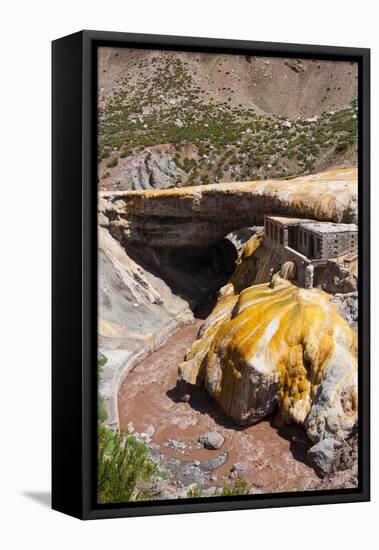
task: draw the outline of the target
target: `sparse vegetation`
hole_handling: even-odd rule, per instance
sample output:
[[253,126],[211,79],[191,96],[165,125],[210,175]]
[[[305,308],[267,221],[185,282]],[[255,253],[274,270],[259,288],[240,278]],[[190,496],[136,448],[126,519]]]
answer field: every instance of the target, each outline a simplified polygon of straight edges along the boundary
[[[169,143],[176,148],[175,165],[185,172],[187,185],[211,182],[278,177],[289,177],[316,170],[323,157],[345,155],[349,150],[353,158],[356,153],[357,135],[357,102],[353,101],[350,106],[332,113],[324,113],[314,119],[306,120],[299,118],[288,120],[278,116],[261,116],[241,105],[234,107],[230,101],[210,102],[205,100],[199,86],[194,81],[185,63],[173,54],[164,58],[138,63],[139,74],[137,80],[132,83],[126,78],[107,104],[99,109],[99,159],[107,159],[113,150],[119,151],[119,155],[112,158],[106,165],[110,170],[118,165],[118,158],[124,158],[158,144]],[[193,157],[188,157],[184,152],[189,143],[195,146]],[[144,70],[149,69],[151,76],[147,79]]]
[[[234,484],[230,484],[224,485],[221,489],[217,490],[213,496],[239,496],[251,494],[247,482],[243,479],[239,477]],[[201,485],[197,483],[190,487],[187,493],[187,498],[199,498],[205,496],[203,491]]]
[[102,503],[113,502],[111,503],[125,502],[132,500],[144,500],[152,497],[146,485],[158,474],[157,466],[152,462],[146,445],[132,436],[128,436],[119,431],[115,432],[105,427],[104,423],[99,423],[98,430],[98,501]]
[[199,498],[203,496],[202,488],[201,487],[199,483],[195,484],[188,490],[187,494],[187,498]]
[[117,166],[118,164],[118,159],[119,158],[115,157],[110,161],[108,162],[106,166],[109,168],[113,168]]
[[227,485],[223,487],[221,494],[221,496],[237,496],[248,495],[249,493],[249,488],[246,481],[242,479],[238,479],[235,483],[234,485]]

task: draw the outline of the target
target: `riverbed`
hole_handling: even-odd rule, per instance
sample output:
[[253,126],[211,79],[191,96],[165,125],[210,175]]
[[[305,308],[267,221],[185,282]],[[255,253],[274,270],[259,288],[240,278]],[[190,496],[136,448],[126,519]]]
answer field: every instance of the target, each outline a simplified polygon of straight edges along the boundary
[[[175,459],[184,465],[193,464],[203,470],[202,485],[206,487],[229,484],[235,480],[236,472],[253,488],[262,493],[281,492],[314,488],[321,481],[307,462],[306,455],[309,444],[302,427],[284,426],[277,428],[272,417],[248,427],[239,427],[224,415],[203,388],[192,391],[188,402],[177,401],[176,384],[178,367],[194,340],[203,321],[199,318],[192,324],[181,327],[162,347],[145,358],[128,376],[120,388],[118,405],[121,430],[132,424],[135,432],[142,433],[150,426],[154,427],[155,432],[151,443],[160,454],[169,460]],[[220,450],[209,450],[199,447],[198,440],[203,433],[217,430],[226,439]],[[176,468],[177,474],[180,478],[180,468]]]

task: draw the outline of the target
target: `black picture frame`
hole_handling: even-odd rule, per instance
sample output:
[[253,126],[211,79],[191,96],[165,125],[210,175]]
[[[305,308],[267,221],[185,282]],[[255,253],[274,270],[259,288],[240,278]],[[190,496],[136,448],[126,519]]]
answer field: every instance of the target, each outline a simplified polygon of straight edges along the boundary
[[[52,123],[53,191],[52,204],[53,218],[52,365],[52,508],[81,519],[88,519],[292,506],[368,501],[370,497],[370,187],[370,49],[324,46],[107,32],[86,30],[55,40],[52,44]],[[97,221],[96,148],[97,74],[96,51],[98,46],[166,49],[235,54],[311,58],[358,62],[359,81],[359,134],[358,157],[359,191],[359,376],[359,485],[357,489],[345,489],[257,495],[242,497],[228,497],[102,505],[96,504],[97,334]]]

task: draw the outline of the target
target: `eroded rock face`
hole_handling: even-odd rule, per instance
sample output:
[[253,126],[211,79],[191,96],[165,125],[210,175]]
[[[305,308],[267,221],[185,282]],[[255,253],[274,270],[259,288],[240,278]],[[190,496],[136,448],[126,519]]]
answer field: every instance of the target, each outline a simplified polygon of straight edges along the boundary
[[357,331],[358,321],[358,292],[351,292],[353,293],[339,294],[335,294],[332,299],[333,303],[337,304],[340,314],[348,323],[355,331]]
[[106,229],[99,228],[99,290],[98,294],[99,306],[99,349],[107,360],[103,370],[99,388],[108,416],[107,423],[118,425],[117,396],[120,385],[130,370],[149,353],[163,344],[181,325],[193,322],[193,314],[187,302],[179,296],[174,294],[165,282],[147,271],[127,255],[125,251]]
[[205,257],[191,258],[189,262],[166,251],[162,254],[147,248],[142,250],[132,250],[133,256],[127,252],[120,242],[113,237],[105,227],[99,227],[99,290],[98,294],[99,306],[99,349],[107,360],[103,370],[99,386],[108,416],[108,423],[118,425],[117,395],[120,385],[129,372],[149,354],[165,343],[181,325],[194,322],[193,310],[202,303],[207,310],[207,300],[229,277],[237,255],[234,245],[229,241],[222,242],[207,250]]
[[188,303],[172,293],[169,287],[160,279],[147,271],[128,256],[117,241],[105,229],[100,229],[99,234],[99,306],[100,342],[102,349],[119,349],[124,347],[128,349],[141,348],[141,341],[153,338],[157,328],[167,325],[169,333],[177,323],[193,321],[193,315],[189,308]]
[[188,177],[186,173],[178,167],[170,154],[152,150],[131,156],[124,159],[120,158],[117,165],[110,174],[109,169],[104,168],[110,175],[102,179],[102,185],[107,186],[109,183],[118,190],[142,190],[163,189],[177,186],[178,182],[186,181]]
[[286,422],[294,422],[304,425],[310,439],[315,442],[328,438],[343,440],[351,433],[357,421],[357,335],[339,315],[336,306],[330,303],[331,296],[318,289],[305,290],[294,286],[291,282],[275,276],[272,283],[266,283],[247,288],[236,295],[232,282],[222,290],[218,303],[200,331],[198,339],[186,356],[186,360],[179,368],[179,375],[189,383],[203,384],[227,415],[240,425],[254,423],[271,413],[278,406],[281,419]]
[[329,261],[324,269],[323,268],[319,276],[319,286],[327,292],[335,294],[336,293],[343,293],[343,294],[356,292],[358,288],[358,278],[354,269],[344,267],[333,261]]
[[155,248],[186,249],[194,254],[218,242],[231,232],[246,227],[261,225],[265,214],[290,215],[328,221],[352,223],[357,221],[357,169],[347,168],[289,180],[273,180],[220,184],[140,192],[105,192],[101,194],[100,208],[109,231],[120,240],[131,243]]

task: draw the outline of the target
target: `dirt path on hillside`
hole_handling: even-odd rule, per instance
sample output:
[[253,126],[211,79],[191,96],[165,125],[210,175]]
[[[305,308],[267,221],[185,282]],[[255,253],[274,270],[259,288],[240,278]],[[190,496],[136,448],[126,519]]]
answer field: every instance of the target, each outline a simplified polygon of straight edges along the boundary
[[[237,426],[226,417],[203,389],[196,390],[191,395],[189,402],[177,402],[175,389],[178,365],[195,339],[202,321],[198,320],[193,324],[180,328],[167,343],[140,363],[126,379],[120,389],[118,403],[121,428],[125,429],[131,421],[136,432],[142,433],[151,425],[156,429],[152,441],[161,454],[170,459],[178,459],[184,466],[195,462],[206,474],[203,485],[223,485],[233,479],[232,469],[235,464],[239,465],[240,474],[249,484],[260,492],[279,492],[309,488],[317,485],[320,481],[314,471],[306,462],[307,443],[303,429],[294,426],[282,428],[278,431],[273,425],[271,420],[265,420],[253,426],[242,428]],[[208,431],[217,431],[225,437],[225,441],[220,450],[207,450],[198,446],[198,438]],[[209,470],[210,461],[214,466]]]

